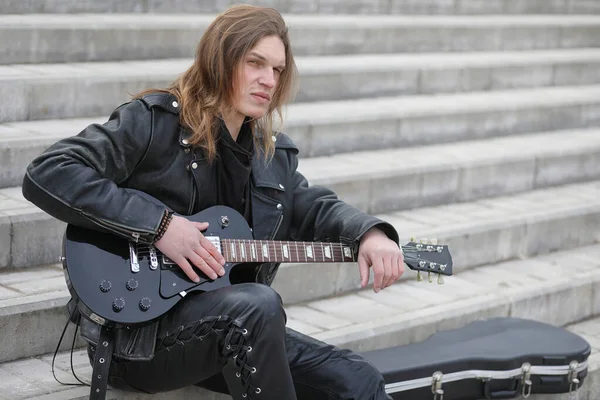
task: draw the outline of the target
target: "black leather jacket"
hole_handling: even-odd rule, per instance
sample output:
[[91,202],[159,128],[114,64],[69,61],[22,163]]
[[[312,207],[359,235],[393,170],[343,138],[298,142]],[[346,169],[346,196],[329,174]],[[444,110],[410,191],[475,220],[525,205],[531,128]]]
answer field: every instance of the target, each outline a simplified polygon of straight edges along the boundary
[[[157,93],[124,104],[113,112],[107,123],[90,125],[78,135],[61,140],[49,148],[29,165],[23,183],[23,195],[30,201],[51,215],[65,222],[94,229],[105,230],[132,240],[151,243],[155,237],[164,209],[135,194],[126,192],[121,188],[133,188],[147,193],[161,201],[178,213],[188,216],[216,204],[216,175],[199,150],[191,147],[186,141],[187,133],[179,124],[179,108],[175,98],[167,94]],[[254,156],[251,182],[252,228],[256,239],[270,239],[316,241],[339,241],[351,245],[357,252],[359,239],[367,230],[376,225],[398,243],[397,233],[391,225],[364,213],[338,199],[333,192],[323,187],[309,186],[307,180],[296,170],[298,163],[298,149],[287,135],[277,133],[275,155],[267,165],[263,156]],[[279,264],[267,264],[258,270],[256,282],[271,284]]]
[[[194,214],[216,203],[216,175],[200,150],[191,147],[186,140],[188,133],[179,124],[179,109],[175,97],[165,94],[152,94],[122,105],[113,112],[107,123],[90,125],[78,135],[61,140],[49,148],[29,165],[23,183],[23,195],[30,201],[54,217],[71,224],[113,233],[129,239],[147,243],[153,242],[164,210],[136,194],[127,192],[122,188],[133,188],[147,193],[161,201],[176,212],[185,215]],[[398,243],[398,234],[390,224],[368,215],[341,201],[327,188],[309,185],[306,179],[296,170],[298,149],[285,134],[276,134],[276,153],[268,164],[259,156],[254,156],[250,181],[253,231],[255,239],[269,239],[344,242],[357,252],[360,237],[373,226],[377,226]],[[115,352],[120,357],[130,359],[147,359],[152,357],[157,323],[143,329],[117,331]],[[257,268],[254,281],[270,285],[279,266],[275,263],[266,263]],[[82,325],[82,335],[94,344],[99,327],[86,320]]]

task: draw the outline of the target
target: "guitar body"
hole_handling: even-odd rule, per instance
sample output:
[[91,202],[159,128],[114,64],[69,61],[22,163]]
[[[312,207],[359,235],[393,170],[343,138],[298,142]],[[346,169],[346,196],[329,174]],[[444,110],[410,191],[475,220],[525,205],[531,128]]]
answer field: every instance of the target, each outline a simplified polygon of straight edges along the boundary
[[[198,283],[192,282],[179,267],[160,254],[152,255],[153,246],[139,244],[108,233],[104,233],[68,224],[63,244],[64,260],[63,265],[68,288],[72,296],[78,300],[80,311],[89,318],[102,325],[141,325],[151,322],[167,312],[190,291],[208,291],[232,285],[232,270],[241,263],[225,263],[225,275],[212,281],[197,268],[195,270],[202,280]],[[214,206],[192,216],[183,216],[191,221],[202,222],[209,222],[209,229],[203,233],[206,237],[217,236],[222,239],[253,239],[252,232],[243,216],[234,210],[224,206]],[[159,204],[156,199],[144,196]],[[137,258],[137,267],[132,266]]]

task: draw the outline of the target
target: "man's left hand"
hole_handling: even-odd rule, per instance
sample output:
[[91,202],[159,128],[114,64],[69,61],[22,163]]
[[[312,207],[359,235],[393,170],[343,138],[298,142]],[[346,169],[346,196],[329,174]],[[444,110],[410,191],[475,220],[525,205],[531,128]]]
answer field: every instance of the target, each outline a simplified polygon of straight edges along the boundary
[[361,287],[365,288],[368,283],[369,277],[369,268],[372,267],[374,272],[374,279],[373,288],[375,292],[387,287],[397,281],[404,271],[404,266],[403,255],[397,244],[386,236],[384,232],[379,229],[374,227],[365,233],[360,241],[358,260],[359,269],[361,280]]

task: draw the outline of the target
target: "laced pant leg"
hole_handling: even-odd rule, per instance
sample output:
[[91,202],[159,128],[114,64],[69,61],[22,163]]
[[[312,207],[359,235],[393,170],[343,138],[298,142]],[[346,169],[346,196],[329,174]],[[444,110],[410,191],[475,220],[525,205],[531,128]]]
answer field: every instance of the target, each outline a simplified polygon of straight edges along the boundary
[[150,362],[129,362],[117,364],[114,373],[133,388],[151,393],[169,391],[195,384],[221,372],[234,399],[296,400],[296,397],[285,348],[285,315],[279,295],[268,286],[252,283],[245,283],[201,294],[191,293],[160,321],[155,357]]
[[[360,356],[352,351],[340,349],[317,340],[288,328],[286,339],[287,353],[297,397],[300,400],[392,400],[385,392],[385,382],[380,372]],[[221,393],[229,393],[222,374],[218,374],[196,385]]]

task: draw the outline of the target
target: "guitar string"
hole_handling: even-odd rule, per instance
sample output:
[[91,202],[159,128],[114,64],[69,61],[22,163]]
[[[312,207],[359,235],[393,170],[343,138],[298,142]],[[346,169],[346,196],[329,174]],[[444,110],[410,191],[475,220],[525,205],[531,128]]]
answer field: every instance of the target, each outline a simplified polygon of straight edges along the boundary
[[[316,243],[317,245],[313,245],[313,252],[323,254],[323,250],[316,246],[320,246],[321,244],[340,249],[347,246],[340,244],[335,243],[319,242],[287,242],[283,241],[281,242],[274,242],[275,243],[303,243],[301,244],[310,243]],[[138,254],[149,254],[150,249],[150,245],[137,245]],[[418,251],[419,249],[414,246],[403,246],[400,248],[404,251]],[[274,253],[283,252],[282,250],[276,248],[275,245],[271,245],[269,251],[273,248]],[[258,243],[261,241],[249,241],[243,243],[247,247],[252,243]],[[240,242],[236,242],[222,241],[222,243],[227,244],[243,244]],[[431,253],[438,253],[435,251],[421,251],[426,254]],[[156,250],[158,255],[160,252],[160,250],[156,249],[157,248],[153,246]],[[225,251],[229,251],[226,247]],[[273,241],[269,241],[272,243]]]
[[[348,258],[343,255],[342,249],[344,245],[339,243],[319,242],[297,242],[275,241],[270,241],[270,243],[280,243],[280,248],[285,243],[289,244],[293,243],[295,244],[300,243],[306,247],[306,243],[311,243],[313,248],[312,249],[314,255],[313,260],[318,258],[325,259],[325,252],[313,243],[320,245],[327,245],[335,250],[341,250],[340,256],[343,258]],[[260,243],[260,241],[232,242],[231,239],[226,239],[221,242],[226,245],[231,244],[243,244],[246,251],[248,248],[252,243]],[[146,245],[137,245],[137,252],[138,256],[145,256],[150,254],[150,246]],[[273,251],[274,259],[284,255],[284,251],[277,248],[276,244],[269,245],[269,255],[271,255],[271,248]],[[402,251],[418,251],[417,246],[401,246]],[[404,254],[404,259],[410,259],[416,260],[420,259],[409,254]],[[229,249],[223,246],[222,254],[227,253],[231,254]],[[163,254],[153,246],[155,248],[157,256]],[[433,251],[424,251],[425,254],[432,253],[437,253]],[[265,257],[260,257],[264,260]]]
[[[277,249],[274,249],[273,253],[273,258],[280,260],[284,260],[287,258],[283,256],[283,252],[280,253]],[[313,249],[314,253],[312,258],[308,257],[312,260],[324,259],[326,258],[323,253],[318,252]],[[404,260],[415,261],[420,261],[418,260],[426,261],[421,258],[413,256],[409,254],[404,254]],[[355,260],[351,261],[343,260],[344,258],[348,259],[348,257],[344,256],[343,257],[343,253],[338,253],[342,259],[342,260],[337,261],[332,258],[327,261],[331,263],[342,262],[356,262]],[[151,255],[148,247],[147,251],[138,250],[137,255],[139,257],[143,257]],[[265,262],[269,261],[270,257],[259,256],[261,257],[256,262]],[[230,250],[225,250],[224,255],[231,257]],[[156,248],[156,253],[157,257],[164,255]],[[269,256],[271,256],[271,251],[269,251]],[[298,257],[298,261],[302,258]],[[404,247],[403,250],[407,250]]]
[[[327,258],[324,251],[317,248],[313,248],[313,257],[308,258],[316,259],[320,258],[322,259]],[[272,252],[269,248],[269,256],[273,252],[274,258],[279,258],[284,256],[284,251],[274,248]],[[139,256],[146,256],[150,254],[150,248],[142,248],[138,247],[137,254]],[[417,260],[420,259],[409,254],[404,254],[404,259],[412,259]],[[221,254],[228,253],[225,255],[231,255],[231,249],[225,249]],[[404,247],[401,249],[408,251],[416,250],[416,248],[410,248]],[[156,256],[162,255],[162,252],[156,248]],[[342,253],[337,253],[343,258],[349,258]],[[260,256],[264,259],[265,257]]]

